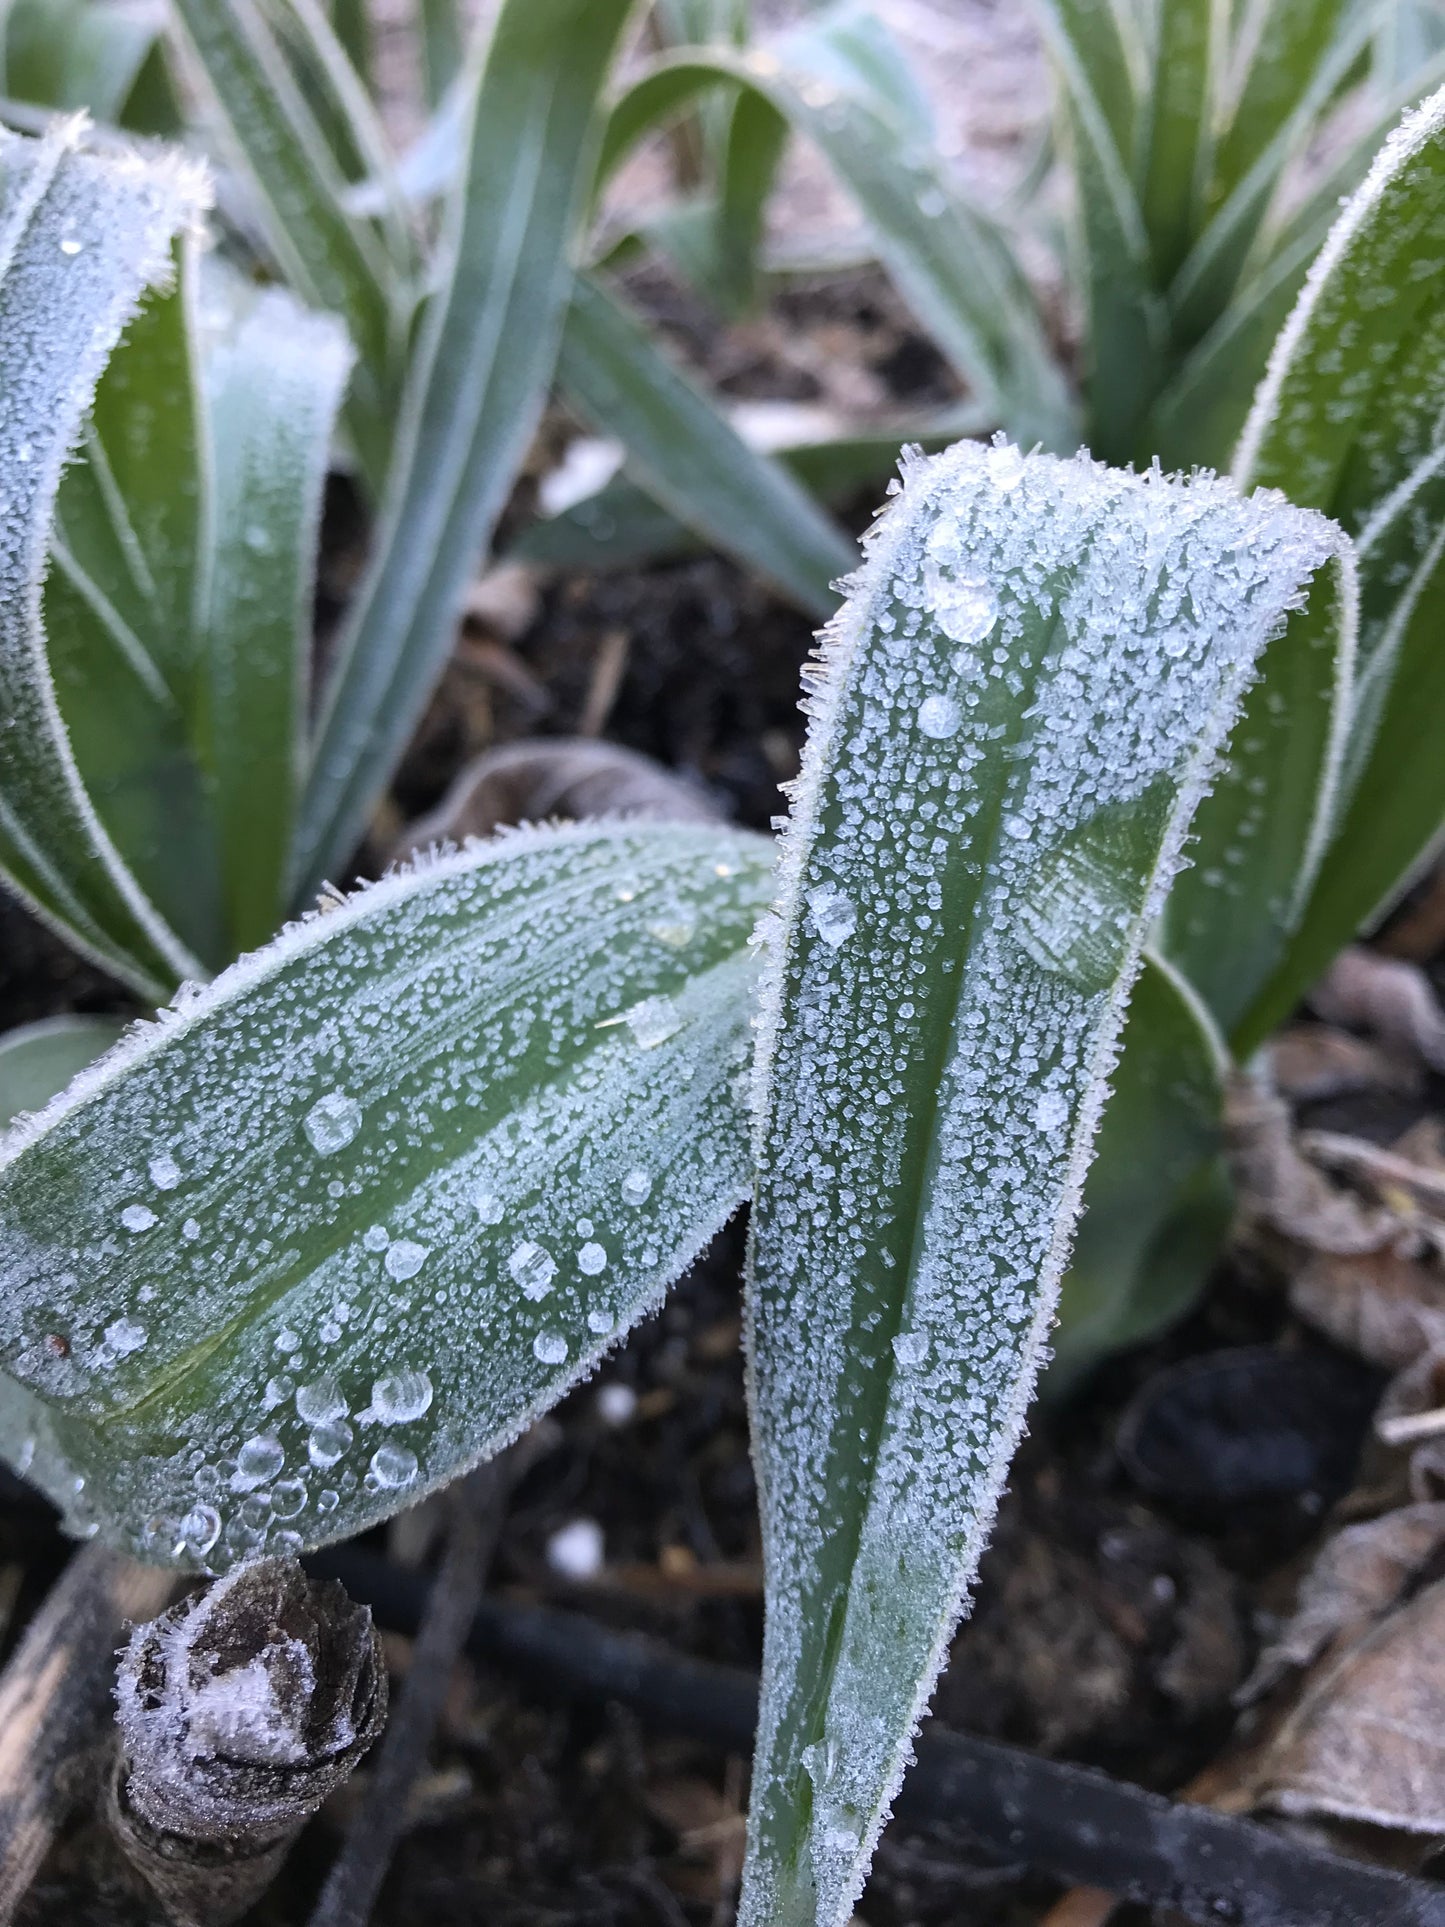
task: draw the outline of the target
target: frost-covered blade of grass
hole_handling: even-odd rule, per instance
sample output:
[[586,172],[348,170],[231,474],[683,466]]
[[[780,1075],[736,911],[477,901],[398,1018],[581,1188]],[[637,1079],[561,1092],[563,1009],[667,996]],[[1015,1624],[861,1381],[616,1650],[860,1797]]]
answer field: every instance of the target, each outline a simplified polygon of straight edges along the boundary
[[746,1100],[754,969],[747,941],[770,890],[772,843],[723,829],[649,825],[524,832],[395,876],[303,923],[129,1036],[46,1111],[0,1143],[0,1365],[44,1411],[33,1447],[10,1445],[70,1520],[152,1559],[221,1568],[252,1552],[333,1540],[394,1511],[496,1448],[588,1371],[694,1256],[749,1190]]
[[831,1926],[847,1919],[989,1524],[1046,1341],[1127,990],[1193,811],[1265,639],[1337,542],[1323,517],[1204,478],[1183,482],[965,444],[911,467],[826,640],[765,978],[759,1057],[756,1196],[749,1296],[751,1399],[762,1509],[768,1616],[743,1921]]
[[615,436],[628,451],[629,462],[652,496],[682,523],[779,587],[790,598],[822,621],[837,607],[831,586],[855,561],[854,545],[784,466],[748,444],[701,391],[655,347],[642,323],[597,281],[580,275],[574,285],[557,370],[563,391],[600,432]]
[[285,915],[290,850],[300,799],[322,499],[335,426],[354,358],[346,334],[334,317],[309,312],[279,288],[244,304],[205,359],[206,391],[214,501],[206,595],[200,611],[201,655],[197,716],[202,755],[214,793],[227,957],[264,942]]
[[1445,435],[1445,90],[1403,120],[1337,221],[1278,342],[1234,464],[1242,482],[1271,484],[1334,515],[1358,541],[1361,602],[1359,674],[1332,840],[1290,952],[1248,1015],[1243,1042],[1254,1042],[1284,1013],[1336,950],[1398,893],[1445,825],[1445,681],[1438,635],[1445,608]]
[[339,323],[310,313],[281,289],[258,293],[218,272],[201,294],[195,250],[187,248],[173,289],[146,303],[106,368],[80,452],[62,480],[45,605],[52,671],[80,771],[106,830],[150,897],[209,970],[265,940],[283,920],[290,835],[297,801],[321,491],[350,351]]
[[448,205],[440,278],[420,324],[371,562],[341,637],[312,761],[293,876],[298,901],[350,856],[451,652],[468,582],[478,566],[541,415],[552,378],[572,276],[570,257],[594,169],[597,103],[631,0],[506,0],[495,24],[483,70],[471,94],[465,163]]
[[147,286],[168,274],[172,236],[197,217],[206,199],[203,177],[179,160],[102,159],[79,152],[79,127],[65,123],[39,142],[0,136],[0,503],[0,714],[5,746],[0,765],[0,873],[71,942],[147,996],[164,995],[179,977],[198,968],[188,950],[157,914],[102,828],[77,769],[48,666],[41,602],[57,488],[108,355]]
[[1220,1159],[1223,1082],[1229,1059],[1221,1037],[1198,996],[1168,963],[1156,956],[1147,958],[1131,996],[1116,1067],[1085,1184],[1077,1235],[1062,1286],[1044,1392],[1054,1395],[1070,1386],[1098,1360],[1165,1327],[1194,1301],[1218,1255],[1230,1210],[1230,1192]]
[[219,107],[230,147],[256,189],[268,244],[291,284],[315,306],[341,316],[360,356],[347,416],[361,469],[373,493],[382,487],[396,414],[399,361],[412,298],[369,222],[347,211],[345,179],[257,0],[175,0],[174,10]]

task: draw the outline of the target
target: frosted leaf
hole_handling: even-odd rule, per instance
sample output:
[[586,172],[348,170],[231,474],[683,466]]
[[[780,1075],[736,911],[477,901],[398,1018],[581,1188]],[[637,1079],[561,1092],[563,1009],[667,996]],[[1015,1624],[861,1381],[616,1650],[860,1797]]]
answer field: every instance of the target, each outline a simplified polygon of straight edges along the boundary
[[0,826],[0,873],[77,947],[155,1002],[183,976],[203,974],[195,958],[149,900],[95,811],[62,715],[42,619],[42,585],[60,476],[77,443],[102,369],[145,289],[169,275],[172,238],[197,218],[208,196],[203,174],[175,157],[103,156],[82,153],[83,120],[57,117],[42,140],[0,137],[0,390],[6,397],[0,432],[0,709],[6,728],[4,824]]
[[340,1091],[332,1091],[320,1098],[307,1114],[304,1121],[306,1133],[316,1150],[324,1155],[330,1155],[346,1147],[356,1138],[362,1124],[362,1111],[355,1099]]
[[565,1338],[559,1333],[548,1331],[538,1334],[534,1340],[532,1349],[537,1359],[546,1366],[554,1366],[562,1364],[568,1356],[569,1347]]
[[422,1370],[387,1375],[375,1381],[372,1390],[370,1416],[383,1425],[403,1424],[416,1420],[428,1411],[433,1401],[433,1388],[429,1376]]
[[[768,1629],[740,1927],[780,1920],[846,1921],[987,1530],[1043,1351],[1125,997],[1205,784],[1261,651],[1307,583],[1343,552],[1339,533],[1322,518],[1203,476],[1186,481],[1111,472],[1085,459],[1027,458],[966,444],[909,467],[825,643],[780,874],[779,925],[765,952],[755,1096],[757,1168],[749,1286],[751,1420],[762,1489]],[[820,890],[867,908],[847,943],[832,943],[814,908]],[[957,703],[957,728],[933,733],[934,697]]]
[[121,1222],[127,1231],[134,1234],[144,1232],[155,1226],[158,1221],[156,1213],[148,1207],[140,1204],[132,1204],[125,1207],[120,1214]]
[[394,1490],[410,1484],[418,1476],[419,1466],[416,1454],[408,1447],[389,1442],[377,1449],[371,1457],[369,1469],[370,1475],[381,1489]]
[[590,1241],[581,1246],[578,1251],[576,1260],[579,1271],[588,1276],[599,1276],[606,1268],[608,1260],[606,1248],[596,1241]]
[[556,1262],[546,1248],[530,1239],[515,1247],[508,1260],[508,1270],[525,1298],[539,1302],[550,1293],[557,1269]]
[[390,1277],[398,1281],[404,1281],[416,1275],[421,1269],[428,1255],[427,1248],[410,1240],[399,1239],[390,1243],[383,1262],[386,1271]]
[[[27,1407],[0,1447],[14,1461],[32,1435],[31,1473],[64,1509],[68,1523],[153,1558],[222,1570],[251,1553],[350,1535],[437,1487],[520,1431],[647,1312],[748,1191],[747,1115],[736,1084],[749,1059],[755,970],[747,939],[773,888],[771,845],[728,829],[646,824],[526,832],[392,876],[299,926],[188,998],[183,1022],[141,1028],[0,1148],[0,1369]],[[174,1149],[195,1235],[167,1205],[142,1236],[120,1223],[160,1146]],[[304,1122],[328,1094],[363,1111],[363,1126],[338,1153],[319,1153]],[[668,998],[681,1021],[673,1035],[645,1052],[613,1018],[654,996]],[[204,1554],[185,1544],[178,1524],[202,1498],[222,1517],[220,1535]],[[391,1486],[370,1460],[393,1440],[415,1455],[415,1474]],[[122,1355],[103,1335],[125,1319],[147,1331],[145,1346]],[[694,922],[684,950],[658,943],[648,924]],[[385,1260],[410,1245],[426,1253],[421,1271],[398,1278]],[[554,1364],[533,1348],[549,1336],[567,1348]],[[409,1381],[426,1374],[430,1403]]]

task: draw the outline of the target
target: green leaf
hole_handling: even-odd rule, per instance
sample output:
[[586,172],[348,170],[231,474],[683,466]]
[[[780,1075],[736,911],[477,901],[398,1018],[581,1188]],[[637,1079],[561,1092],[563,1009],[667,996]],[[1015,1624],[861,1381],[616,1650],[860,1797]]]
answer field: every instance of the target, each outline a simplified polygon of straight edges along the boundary
[[1221,52],[1216,39],[1223,15],[1220,0],[1165,0],[1158,10],[1158,25],[1152,79],[1146,95],[1147,104],[1139,171],[1141,204],[1157,286],[1166,288],[1189,252],[1199,226],[1208,177],[1214,89]]
[[1325,521],[1273,498],[1246,500],[1212,477],[1178,482],[968,444],[909,468],[902,495],[878,525],[851,598],[827,635],[763,988],[748,1345],[769,1616],[742,1923],[846,1922],[992,1515],[1045,1344],[1125,997],[1194,808],[1266,637],[1336,539]]
[[830,84],[813,76],[814,38],[831,30],[827,15],[770,48],[739,56],[722,49],[681,53],[653,63],[614,104],[604,141],[598,179],[605,179],[641,136],[680,111],[702,91],[731,84],[757,91],[799,132],[816,145],[872,225],[879,258],[911,307],[974,392],[1021,441],[1064,447],[1076,440],[1067,390],[1050,350],[1038,309],[1009,241],[996,222],[966,199],[935,151],[918,135],[901,129],[893,107],[864,85]]
[[111,0],[111,4],[96,4],[96,0],[10,0],[0,19],[3,36],[3,91],[14,98],[64,111],[87,110],[100,120],[119,124],[158,42],[157,18],[154,9]]
[[1237,70],[1214,149],[1211,187],[1213,204],[1220,205],[1244,179],[1271,144],[1276,129],[1284,125],[1307,96],[1320,61],[1339,36],[1347,11],[1363,16],[1368,34],[1370,8],[1350,7],[1350,0],[1250,0],[1234,49]]
[[229,282],[198,298],[194,250],[187,250],[173,291],[145,307],[106,368],[79,461],[63,477],[45,606],[53,674],[79,768],[102,823],[153,902],[209,969],[271,935],[284,916],[287,864],[299,784],[322,483],[351,352],[337,323],[309,313],[279,288],[260,294]]
[[1445,821],[1445,777],[1435,746],[1445,729],[1445,687],[1437,638],[1445,594],[1440,561],[1445,498],[1439,475],[1445,452],[1440,425],[1445,396],[1445,95],[1443,89],[1400,125],[1333,229],[1279,342],[1239,447],[1235,470],[1244,481],[1285,487],[1296,500],[1321,504],[1360,538],[1361,603],[1360,680],[1333,839],[1288,954],[1249,1014],[1244,1040],[1257,1042],[1350,938],[1400,890],[1433,845]]
[[418,8],[421,46],[423,87],[428,106],[434,110],[440,105],[449,86],[464,66],[465,46],[458,0],[419,0]]
[[1078,9],[1061,0],[1034,0],[1037,19],[1058,78],[1062,145],[1070,160],[1076,184],[1079,272],[1087,313],[1086,381],[1092,446],[1097,454],[1122,461],[1132,458],[1140,422],[1163,377],[1166,324],[1163,303],[1154,282],[1147,229],[1125,157],[1119,150],[1094,83]]
[[1122,1033],[1119,1059],[1100,1125],[1069,1268],[1063,1277],[1050,1363],[1042,1383],[1046,1394],[1057,1397],[1109,1353],[1152,1336],[1192,1304],[1217,1256],[1230,1213],[1229,1189],[1219,1158],[1227,1048],[1197,994],[1163,958],[1150,957],[1134,987]]
[[45,1417],[29,1470],[79,1527],[155,1560],[221,1568],[254,1551],[324,1543],[389,1515],[505,1443],[593,1366],[701,1249],[749,1189],[745,1096],[754,972],[747,939],[771,888],[771,842],[713,827],[593,825],[517,834],[394,876],[296,927],[127,1039],[0,1149],[0,1361]]
[[268,242],[290,283],[314,306],[341,316],[360,356],[346,417],[368,487],[378,494],[386,472],[396,406],[395,391],[410,299],[373,228],[346,208],[346,181],[255,0],[175,0],[176,13],[220,107],[229,144],[256,190]]
[[838,604],[830,584],[856,560],[854,546],[782,466],[748,445],[706,396],[655,347],[643,323],[595,280],[579,275],[574,286],[558,363],[558,379],[565,395],[595,427],[620,439],[648,492],[683,523],[767,579],[807,610],[824,620]]
[[[1250,165],[1213,212],[1170,287],[1171,332],[1176,347],[1190,347],[1203,336],[1222,314],[1247,264],[1286,167],[1312,133],[1369,40],[1370,17],[1366,9],[1353,8],[1343,30],[1325,40],[1300,96],[1282,116],[1248,121]],[[1277,10],[1282,14],[1300,10],[1286,6]]]
[[468,582],[477,568],[541,415],[552,376],[572,278],[568,260],[594,169],[596,101],[629,9],[629,0],[507,0],[496,25],[473,104],[466,167],[449,204],[440,284],[426,308],[411,366],[373,555],[341,636],[313,758],[294,871],[298,899],[350,857],[378,795],[416,725],[451,649]]
[[123,1020],[106,1017],[62,1016],[34,1022],[0,1034],[0,1128],[8,1126],[20,1115],[39,1111],[80,1072],[114,1044],[126,1026]]
[[179,161],[108,161],[78,153],[76,125],[62,123],[40,143],[4,136],[0,148],[0,391],[6,400],[0,420],[0,706],[7,746],[0,781],[0,870],[13,888],[72,944],[150,997],[199,966],[145,897],[105,832],[85,791],[59,711],[45,652],[41,591],[58,484],[107,357],[146,286],[166,274],[172,235],[200,213],[205,186],[196,172]]

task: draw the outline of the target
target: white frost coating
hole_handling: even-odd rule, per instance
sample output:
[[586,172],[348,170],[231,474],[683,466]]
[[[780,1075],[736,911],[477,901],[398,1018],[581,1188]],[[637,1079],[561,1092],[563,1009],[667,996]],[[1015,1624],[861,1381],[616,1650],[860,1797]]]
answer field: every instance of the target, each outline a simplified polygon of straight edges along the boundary
[[[1242,487],[1255,482],[1265,437],[1279,433],[1282,394],[1311,326],[1358,243],[1369,233],[1394,182],[1411,161],[1445,130],[1445,91],[1444,87],[1403,118],[1377,154],[1364,181],[1349,200],[1312,265],[1296,303],[1276,341],[1237,448],[1231,472]],[[1300,495],[1309,501],[1318,498],[1318,477],[1306,472],[1298,477]]]
[[[400,873],[308,920],[127,1037],[54,1102],[0,1142],[0,1363],[28,1404],[24,1424],[0,1425],[0,1447],[18,1460],[35,1435],[31,1475],[65,1507],[71,1524],[157,1556],[223,1570],[254,1551],[352,1534],[499,1448],[599,1360],[701,1248],[748,1190],[747,1120],[734,1085],[748,1063],[755,968],[746,941],[771,888],[771,843],[709,826],[591,825],[516,835]],[[670,998],[680,1027],[649,1051],[607,1019],[654,996]],[[361,1116],[340,1150],[321,1155],[303,1124],[322,1097],[340,1092]],[[509,1262],[529,1246],[553,1267],[542,1302],[527,1297]],[[146,1176],[159,1141],[172,1149],[180,1180],[162,1199]],[[685,953],[658,944],[646,928],[660,918],[697,926]],[[147,1329],[145,1348],[123,1355],[102,1336],[122,1319]],[[140,1195],[161,1208],[143,1236],[126,1232],[120,1213]],[[199,1506],[220,1515],[217,1534],[182,1528]],[[544,1333],[565,1348],[554,1364],[533,1349]]]
[[[210,196],[205,174],[181,160],[82,155],[83,119],[58,123],[41,142],[0,134],[0,383],[6,398],[0,417],[0,474],[5,478],[0,526],[0,700],[7,745],[0,803],[0,871],[41,917],[79,949],[150,996],[200,967],[149,903],[102,827],[78,773],[47,662],[40,600],[58,485],[107,358],[143,292],[168,272],[171,239],[198,219]],[[76,254],[62,255],[60,242],[81,235],[87,244]]]
[[[1195,808],[1261,649],[1342,539],[1325,518],[1203,476],[1186,481],[1111,472],[1085,459],[1015,461],[966,443],[931,461],[908,460],[903,491],[873,532],[849,601],[826,635],[781,870],[779,916],[766,941],[755,1102],[758,1178],[749,1297],[750,1394],[763,1521],[769,1616],[742,1921],[846,1921],[976,1562],[1037,1373],[1127,990]],[[933,611],[931,583],[986,583],[998,614],[961,648],[957,610]],[[820,888],[867,908],[848,944],[830,945],[812,906]],[[935,694],[959,704],[957,733],[931,735],[919,710]]]

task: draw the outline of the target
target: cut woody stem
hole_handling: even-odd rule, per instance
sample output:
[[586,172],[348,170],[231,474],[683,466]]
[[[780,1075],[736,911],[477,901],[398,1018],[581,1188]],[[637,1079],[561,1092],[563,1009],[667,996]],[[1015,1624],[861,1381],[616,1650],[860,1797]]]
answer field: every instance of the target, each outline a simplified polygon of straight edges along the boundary
[[122,1746],[110,1793],[110,1823],[126,1856],[144,1875],[178,1927],[225,1927],[247,1910],[274,1876],[296,1834],[329,1794],[344,1781],[383,1728],[387,1699],[385,1666],[369,1609],[355,1606],[335,1581],[312,1581],[291,1559],[267,1558],[239,1568],[207,1591],[135,1630],[121,1661],[117,1690]]

